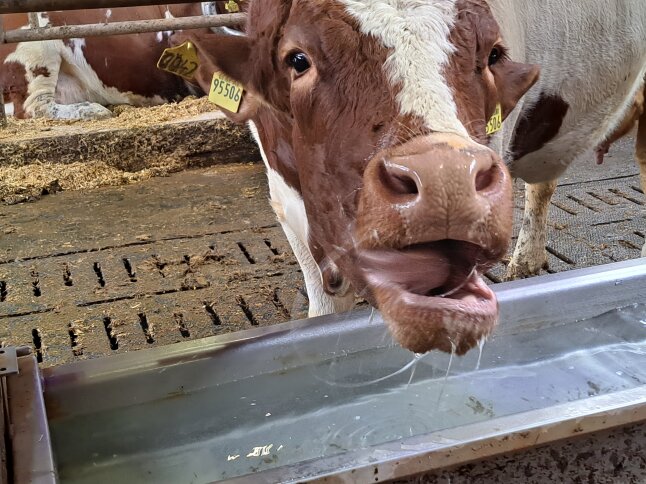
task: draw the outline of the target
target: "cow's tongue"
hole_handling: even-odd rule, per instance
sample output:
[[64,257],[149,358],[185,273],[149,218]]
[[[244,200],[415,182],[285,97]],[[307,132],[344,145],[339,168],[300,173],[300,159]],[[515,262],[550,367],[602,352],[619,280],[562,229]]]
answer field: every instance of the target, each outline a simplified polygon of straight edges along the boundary
[[360,263],[370,285],[380,287],[396,285],[410,292],[421,295],[428,295],[434,290],[446,284],[451,274],[451,263],[446,254],[427,243],[398,250],[381,249],[365,251],[360,255]]

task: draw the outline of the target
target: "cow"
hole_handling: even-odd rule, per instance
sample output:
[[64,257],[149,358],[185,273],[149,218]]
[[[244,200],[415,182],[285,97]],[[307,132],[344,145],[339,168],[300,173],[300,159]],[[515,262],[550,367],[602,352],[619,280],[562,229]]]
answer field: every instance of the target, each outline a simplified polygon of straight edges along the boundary
[[597,145],[623,120],[646,72],[646,11],[641,0],[592,0],[588,2],[509,0],[251,0],[244,38],[191,33],[180,34],[175,41],[192,40],[202,61],[195,80],[206,89],[215,70],[245,87],[245,92],[237,112],[224,112],[236,122],[247,122],[260,147],[267,170],[270,201],[301,266],[310,301],[309,316],[350,309],[355,292],[380,310],[395,339],[404,347],[419,353],[435,349],[463,354],[490,334],[498,317],[495,293],[482,281],[481,273],[504,256],[512,234],[511,174],[531,184],[522,235],[541,215],[531,213],[532,200],[552,185],[578,153]]
[[[535,184],[526,184],[524,217],[518,239],[510,262],[507,269],[506,279],[511,280],[533,276],[539,274],[541,270],[549,268],[545,246],[547,238],[547,218],[550,201],[557,187],[557,180],[552,180],[547,182]],[[644,99],[646,92],[646,84],[635,95],[634,99],[618,122],[615,121],[614,126],[608,134],[602,137],[602,141],[597,144],[594,150],[597,164],[602,164],[605,156],[613,143],[630,133],[637,127],[635,158],[639,167],[642,192],[646,193],[646,115],[644,111]],[[646,241],[642,247],[641,256],[646,258]]]
[[[112,116],[108,105],[127,104],[135,106],[151,106],[179,100],[190,94],[200,95],[204,93],[181,78],[154,68],[174,32],[163,32],[79,39],[26,42],[16,45],[0,45],[0,84],[3,88],[4,99],[17,118],[45,117],[55,119],[98,119]],[[226,13],[224,1],[174,5],[88,10],[43,12],[38,14],[39,27],[191,16]],[[3,16],[5,30],[26,28],[28,21],[26,13]]]

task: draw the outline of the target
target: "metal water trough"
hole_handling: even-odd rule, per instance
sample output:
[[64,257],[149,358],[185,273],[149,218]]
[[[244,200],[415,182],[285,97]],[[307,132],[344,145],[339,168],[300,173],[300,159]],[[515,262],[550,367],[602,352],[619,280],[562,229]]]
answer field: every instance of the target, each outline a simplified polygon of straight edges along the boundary
[[411,354],[394,346],[379,316],[366,311],[289,323],[38,371],[33,356],[18,357],[20,373],[5,376],[8,396],[8,465],[18,483],[81,482],[250,482],[268,483],[319,480],[330,482],[374,482],[442,468],[587,433],[646,420],[646,260],[642,259],[551,275],[494,286],[501,304],[501,323],[481,353],[476,350],[461,358],[432,353],[418,362],[412,379],[410,371],[396,372],[413,359]]

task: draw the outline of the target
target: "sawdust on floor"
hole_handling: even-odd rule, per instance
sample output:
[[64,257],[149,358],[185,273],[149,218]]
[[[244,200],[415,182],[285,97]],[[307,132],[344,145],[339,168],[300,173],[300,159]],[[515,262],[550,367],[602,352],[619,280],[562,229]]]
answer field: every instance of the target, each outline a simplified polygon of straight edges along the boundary
[[72,133],[76,130],[91,131],[140,128],[194,117],[206,113],[218,111],[217,107],[210,103],[206,97],[198,98],[190,96],[178,103],[173,103],[150,107],[139,108],[128,105],[122,105],[110,107],[115,117],[101,120],[68,120],[30,119],[22,120],[8,117],[8,126],[0,130],[0,141],[12,142],[58,135],[63,131]]
[[105,186],[125,185],[158,176],[166,176],[185,167],[181,162],[166,162],[135,172],[122,171],[98,161],[66,164],[57,164],[43,163],[20,166],[0,166],[0,202],[7,204],[12,204],[36,200],[42,196],[64,190],[89,190]]

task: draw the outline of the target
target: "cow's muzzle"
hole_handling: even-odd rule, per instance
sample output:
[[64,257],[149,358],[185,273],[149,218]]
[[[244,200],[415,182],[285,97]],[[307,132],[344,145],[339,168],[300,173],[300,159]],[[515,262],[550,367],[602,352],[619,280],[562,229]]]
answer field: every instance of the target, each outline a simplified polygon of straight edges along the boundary
[[509,173],[498,156],[492,150],[455,135],[433,134],[414,139],[404,144],[380,153],[370,161],[364,173],[364,186],[360,198],[357,218],[358,262],[367,286],[368,296],[381,311],[399,343],[415,352],[425,352],[435,348],[462,354],[491,332],[497,319],[498,309],[495,296],[482,279],[481,272],[500,259],[505,253],[511,237],[512,222],[511,183]]

